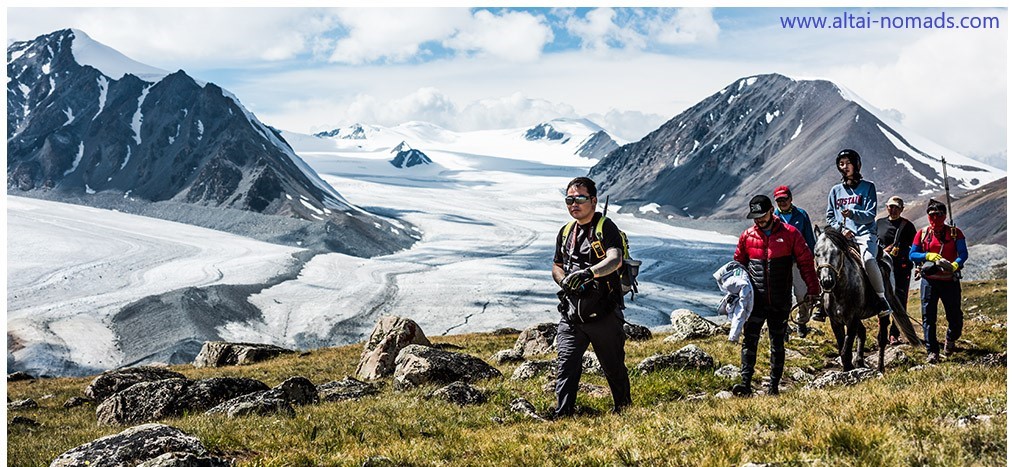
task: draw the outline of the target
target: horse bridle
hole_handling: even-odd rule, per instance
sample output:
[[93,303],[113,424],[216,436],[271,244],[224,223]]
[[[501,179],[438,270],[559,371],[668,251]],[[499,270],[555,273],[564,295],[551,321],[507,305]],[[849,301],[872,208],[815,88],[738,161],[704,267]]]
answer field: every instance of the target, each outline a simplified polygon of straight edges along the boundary
[[[841,282],[841,274],[844,264],[844,259],[839,264],[837,268],[830,264],[818,264],[816,267],[816,271],[818,274],[818,276],[821,269],[832,269],[835,273],[835,279],[836,283]],[[829,294],[833,292],[833,291],[824,288],[823,284],[820,284],[822,292]]]

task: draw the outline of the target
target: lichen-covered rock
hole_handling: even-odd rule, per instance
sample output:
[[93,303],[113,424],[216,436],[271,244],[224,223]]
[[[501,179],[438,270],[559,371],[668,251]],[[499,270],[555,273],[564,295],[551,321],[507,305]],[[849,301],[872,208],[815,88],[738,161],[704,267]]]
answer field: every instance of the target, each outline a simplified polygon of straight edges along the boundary
[[521,414],[538,420],[545,420],[537,414],[535,406],[525,399],[523,398],[516,398],[510,402],[507,408],[508,411]]
[[319,400],[318,388],[308,379],[301,376],[295,376],[286,380],[268,392],[271,397],[275,397],[289,402],[294,405],[307,405],[317,403]]
[[18,415],[10,419],[9,426],[21,426],[36,427],[40,426],[40,423],[34,419]]
[[13,401],[7,404],[8,411],[14,411],[35,409],[40,408],[38,404],[34,399],[28,398],[25,399]]
[[99,403],[116,393],[126,389],[135,384],[143,382],[159,381],[165,379],[187,379],[184,375],[167,369],[150,366],[142,366],[140,367],[124,368],[105,372],[96,377],[84,391],[85,396]]
[[732,380],[741,378],[741,368],[734,365],[729,364],[723,366],[714,372],[715,376],[725,379],[729,379]]
[[497,336],[501,336],[516,335],[521,333],[521,331],[517,329],[509,327],[499,328],[491,332],[491,334]]
[[206,456],[207,450],[197,438],[189,435],[176,428],[159,424],[147,424],[129,428],[117,434],[106,436],[67,451],[60,455],[51,463],[50,467],[92,466],[99,467],[121,467],[134,466],[168,453],[189,453],[199,456]]
[[448,384],[459,380],[470,381],[502,376],[500,371],[478,358],[470,355],[445,351],[420,345],[409,345],[402,350],[397,357],[394,377],[396,389],[405,389],[431,383],[442,384]]
[[524,362],[525,358],[522,352],[516,349],[507,349],[496,352],[493,357],[493,361],[498,364],[517,363]]
[[225,459],[207,456],[198,456],[192,453],[173,452],[160,455],[153,459],[138,464],[137,467],[227,467],[233,464]]
[[[578,387],[578,392],[586,394],[592,397],[600,398],[601,397],[606,397],[611,395],[609,388],[605,386],[591,384],[583,382],[579,382]],[[555,393],[556,389],[556,381],[551,381],[544,384],[542,388],[545,393]]]
[[139,383],[115,394],[107,399],[96,408],[96,415],[100,424],[128,424],[152,421],[189,412],[203,412],[230,399],[250,393],[269,389],[263,382],[242,378],[212,378],[198,381],[171,379]]
[[651,356],[645,359],[637,365],[637,370],[643,373],[648,373],[665,369],[677,369],[708,370],[715,367],[714,358],[702,350],[694,344],[690,344],[672,354]]
[[676,309],[671,315],[671,320],[674,333],[666,338],[663,342],[676,342],[691,339],[702,338],[712,336],[722,332],[721,327],[691,311],[686,309]]
[[531,357],[553,353],[557,350],[555,345],[557,330],[557,324],[553,323],[542,323],[526,328],[518,337],[513,348],[521,353],[525,357]]
[[409,319],[387,315],[379,320],[366,343],[355,373],[356,378],[363,380],[373,380],[391,375],[395,370],[395,360],[402,349],[413,344],[428,346],[432,345],[416,322]]
[[62,406],[67,409],[77,407],[93,401],[89,399],[77,396],[74,396],[67,400]]
[[591,352],[586,352],[582,357],[582,373],[603,376],[605,375],[604,371],[598,359],[597,355]]
[[251,364],[271,359],[284,354],[295,353],[295,351],[268,344],[246,343],[235,343],[216,341],[210,341],[204,343],[193,364],[196,368],[207,367],[216,367]]
[[816,377],[812,374],[801,368],[796,367],[792,368],[788,368],[786,372],[792,380],[802,383],[808,383],[813,381]]
[[624,323],[623,328],[627,339],[635,341],[641,341],[650,340],[652,336],[651,331],[647,327],[629,323]]
[[881,377],[882,376],[877,370],[866,368],[857,368],[847,372],[832,371],[823,375],[806,385],[805,388],[810,389],[822,389],[839,386],[849,386],[857,384],[865,380]]
[[457,381],[444,387],[437,389],[428,395],[429,398],[437,398],[463,406],[468,405],[475,405],[484,403],[487,400],[485,394],[477,388],[461,381]]
[[207,411],[206,414],[211,415],[222,414],[230,418],[251,415],[274,415],[279,414],[284,416],[295,417],[295,412],[291,404],[285,400],[271,395],[269,391],[261,391],[231,399],[222,403]]
[[329,382],[318,386],[318,393],[321,401],[329,402],[333,402],[345,400],[356,400],[371,395],[379,394],[381,390],[381,384],[363,382],[351,377],[347,377],[342,380]]
[[23,372],[19,371],[17,372],[11,373],[7,375],[7,382],[9,383],[13,382],[31,380],[35,380],[36,378],[30,374]]
[[[894,346],[886,347],[884,361],[885,368],[904,364],[910,361],[909,357],[901,347]],[[864,358],[868,367],[873,368],[877,368],[879,356],[878,352],[874,352]]]
[[556,361],[527,361],[516,368],[511,378],[514,380],[519,380],[530,379],[546,373],[555,375],[556,369]]

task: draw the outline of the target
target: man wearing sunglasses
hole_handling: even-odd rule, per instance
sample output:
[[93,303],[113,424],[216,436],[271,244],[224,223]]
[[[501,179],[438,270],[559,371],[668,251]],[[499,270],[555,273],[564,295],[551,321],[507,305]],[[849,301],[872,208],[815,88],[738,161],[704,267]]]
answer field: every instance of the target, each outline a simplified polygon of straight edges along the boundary
[[[880,244],[892,260],[895,285],[894,292],[903,307],[907,307],[912,268],[912,263],[909,259],[909,251],[916,233],[914,225],[907,219],[901,216],[904,209],[904,200],[897,196],[892,196],[887,203],[887,217],[876,220],[877,232]],[[889,344],[894,345],[900,344],[900,330],[893,321],[889,333]]]
[[568,183],[564,200],[568,212],[574,221],[564,226],[557,235],[552,271],[553,279],[561,286],[559,310],[562,316],[557,332],[558,368],[556,387],[557,406],[549,418],[553,419],[574,414],[576,397],[583,368],[583,355],[591,343],[604,372],[612,394],[616,413],[631,403],[629,378],[625,364],[623,302],[618,270],[622,264],[622,242],[619,229],[607,218],[602,221],[601,237],[595,232],[602,215],[596,212],[597,192],[595,182],[586,177],[578,177]]
[[940,358],[940,347],[936,337],[936,330],[938,301],[943,303],[948,324],[944,349],[944,354],[948,355],[956,351],[956,343],[962,334],[963,324],[963,315],[961,309],[961,292],[959,271],[968,257],[966,242],[961,229],[945,223],[947,209],[943,203],[930,199],[927,209],[929,226],[917,232],[911,248],[910,259],[914,262],[921,263],[921,304],[924,335],[927,352],[927,363],[938,363]]

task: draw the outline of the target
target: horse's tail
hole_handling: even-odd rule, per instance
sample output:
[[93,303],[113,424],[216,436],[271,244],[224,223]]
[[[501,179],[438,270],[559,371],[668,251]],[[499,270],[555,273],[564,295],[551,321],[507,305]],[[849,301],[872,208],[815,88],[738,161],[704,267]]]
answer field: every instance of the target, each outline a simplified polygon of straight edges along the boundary
[[892,315],[895,323],[908,342],[914,346],[921,346],[923,342],[916,333],[911,319],[908,314],[906,309],[903,305],[898,297],[894,294],[890,294],[889,298],[892,302],[891,305],[895,312]]

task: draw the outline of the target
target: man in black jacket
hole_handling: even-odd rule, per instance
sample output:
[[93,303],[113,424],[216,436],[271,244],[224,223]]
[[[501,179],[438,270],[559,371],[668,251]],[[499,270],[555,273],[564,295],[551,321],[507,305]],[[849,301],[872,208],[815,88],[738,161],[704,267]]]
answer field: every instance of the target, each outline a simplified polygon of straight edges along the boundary
[[622,242],[619,230],[611,220],[596,212],[597,192],[594,181],[585,177],[577,177],[568,184],[565,200],[569,214],[575,220],[562,227],[557,237],[552,273],[554,279],[561,287],[561,320],[558,325],[557,337],[558,357],[558,374],[556,386],[557,406],[550,418],[573,415],[582,367],[583,354],[591,343],[606,376],[614,402],[614,413],[631,403],[629,378],[625,364],[623,302],[618,270],[622,264]]
[[[891,256],[893,267],[895,295],[901,302],[903,307],[907,308],[908,297],[912,271],[912,263],[909,258],[909,252],[917,231],[911,221],[901,216],[904,209],[904,202],[902,198],[894,195],[887,203],[887,209],[888,217],[878,219],[876,223],[878,238],[881,245],[886,253]],[[889,341],[892,346],[900,343],[900,332],[893,320],[889,333]]]

